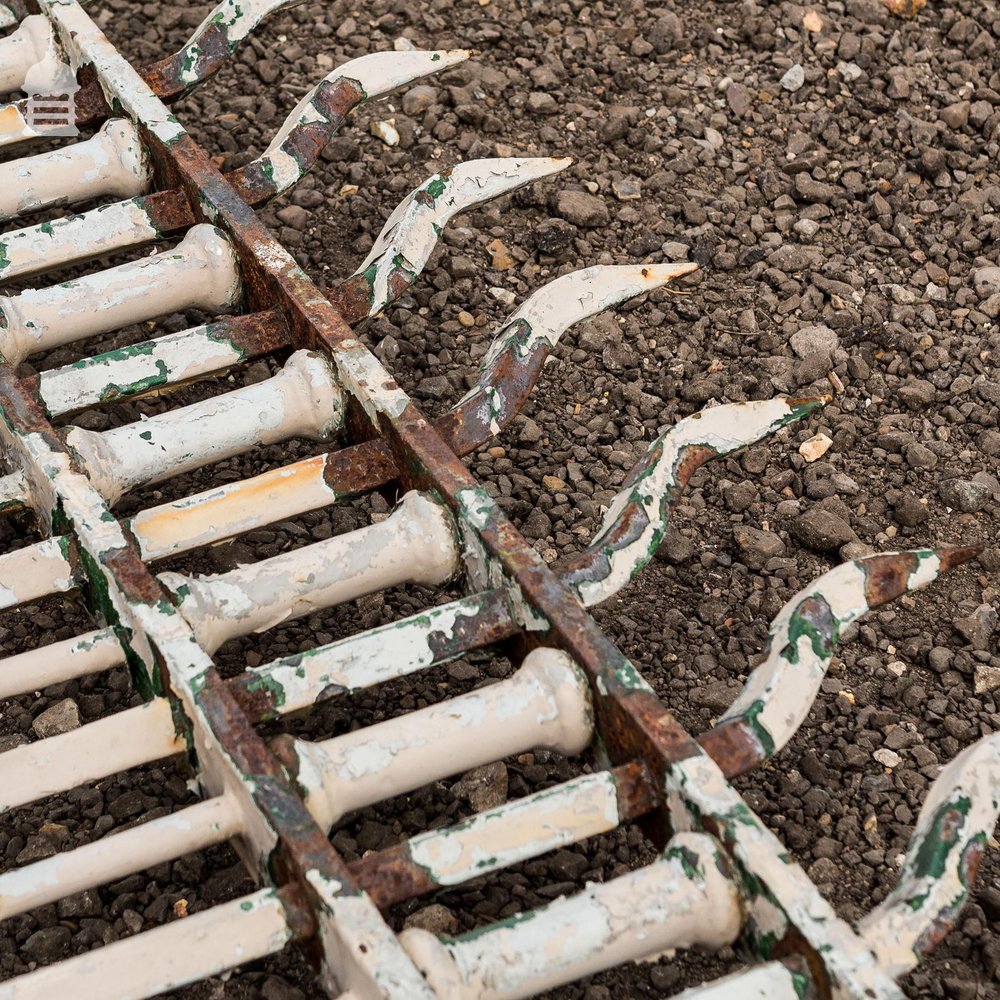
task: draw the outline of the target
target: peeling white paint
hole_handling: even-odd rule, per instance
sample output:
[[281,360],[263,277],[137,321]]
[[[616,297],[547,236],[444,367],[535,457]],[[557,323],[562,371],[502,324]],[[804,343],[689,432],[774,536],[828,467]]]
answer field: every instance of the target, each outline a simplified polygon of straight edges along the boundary
[[56,416],[85,409],[128,391],[129,387],[147,384],[151,390],[160,385],[173,385],[230,368],[243,360],[244,354],[223,337],[212,336],[212,326],[204,325],[118,350],[95,356],[86,360],[39,373],[39,394],[49,414]]
[[300,436],[323,440],[340,427],[343,414],[343,398],[328,360],[309,351],[298,351],[290,357],[281,371],[273,377],[209,399],[102,432],[94,432],[75,427],[65,432],[66,443],[82,458],[92,483],[111,504],[137,485],[155,483],[214,462],[238,455],[256,446],[269,444]]
[[[800,591],[784,605],[769,629],[766,659],[754,669],[740,694],[719,720],[720,725],[736,717],[753,715],[755,731],[763,730],[774,744],[768,756],[783,748],[806,719],[818,694],[832,658],[832,645],[827,655],[817,651],[811,632],[796,628],[802,603],[813,597],[822,600],[837,621],[837,634],[867,613],[865,559],[860,559],[834,568]],[[941,559],[929,550],[914,550],[918,565],[907,582],[907,590],[913,591],[925,587],[940,575]],[[896,553],[882,553],[876,559],[891,557]]]
[[[65,592],[75,587],[72,568],[63,550],[61,538],[50,538],[37,543],[0,555],[0,608],[10,608],[48,595],[54,592]],[[3,690],[3,674],[0,670],[0,690]]]
[[716,980],[705,986],[691,988],[676,996],[675,1000],[737,1000],[802,1000],[791,971],[779,962],[770,962],[758,967]]
[[327,456],[321,455],[242,481],[211,489],[187,498],[155,507],[134,516],[129,523],[146,560],[160,559],[175,553],[187,551],[228,538],[260,526],[293,517],[310,510],[319,509],[339,499],[324,478]]
[[134,197],[148,189],[152,175],[147,155],[135,126],[126,119],[109,119],[98,133],[90,139],[61,147],[53,151],[0,164],[0,219],[8,219],[47,207],[70,204],[102,196]]
[[7,361],[18,362],[33,353],[67,344],[192,306],[214,312],[226,310],[238,301],[240,292],[239,275],[235,253],[220,230],[204,224],[193,227],[176,248],[44,289],[30,289],[13,296],[0,297],[0,312],[7,326],[0,330],[0,352]]
[[321,693],[332,685],[351,691],[362,690],[418,671],[435,663],[435,655],[429,640],[432,634],[450,638],[459,619],[475,617],[481,604],[481,599],[474,595],[384,626],[254,669],[251,674],[281,691],[281,713],[290,713],[314,704]]
[[136,71],[117,51],[76,0],[39,0],[39,8],[52,20],[75,71],[86,65],[93,65],[103,91],[110,105],[119,104],[130,119],[142,122],[164,144],[171,145],[185,134],[184,130],[162,102],[151,91]]
[[965,852],[970,848],[985,851],[1000,814],[1000,734],[988,735],[963,751],[944,768],[927,793],[895,890],[874,910],[859,922],[859,930],[877,954],[882,968],[896,979],[913,969],[921,959],[920,940],[940,921],[954,921],[970,896]]
[[134,198],[97,208],[83,213],[12,231],[0,236],[0,242],[7,262],[0,267],[0,281],[50,271],[67,264],[81,262],[128,247],[141,245],[156,239],[158,235],[147,213]]
[[40,15],[29,15],[22,20],[15,31],[0,39],[0,95],[21,89],[33,67],[45,59],[54,41],[54,34],[49,19]]
[[[770,400],[720,405],[700,412],[682,420],[651,444],[641,462],[648,466],[643,473],[618,494],[612,502],[588,551],[602,553],[607,561],[607,572],[602,578],[577,581],[573,585],[584,607],[591,607],[615,595],[652,556],[665,525],[665,501],[671,491],[676,488],[679,463],[688,448],[699,445],[707,447],[720,456],[742,448],[771,433],[787,422],[794,411],[784,398]],[[640,535],[623,548],[605,547],[605,543],[629,505],[638,505],[647,519]]]
[[300,771],[299,780],[308,791],[307,806],[325,830],[346,813],[440,779],[532,748],[547,748],[567,754],[580,753],[590,741],[593,725],[588,685],[581,672],[564,652],[543,648],[531,652],[517,672],[510,678],[432,706],[317,744],[296,740],[299,758],[310,761],[309,780],[321,773],[321,785],[305,785],[305,772]]
[[440,1000],[508,1000],[528,997],[621,963],[653,956],[667,950],[699,945],[717,949],[734,941],[740,931],[741,915],[737,891],[717,868],[718,845],[705,834],[680,833],[672,839],[664,856],[649,866],[532,911],[458,938],[440,940],[425,930],[407,929],[399,937]]
[[437,504],[418,492],[408,493],[391,516],[382,522],[221,574],[194,578],[174,573],[161,574],[160,580],[181,597],[179,607],[204,648],[212,652],[229,638],[264,630],[287,618],[294,618],[376,591],[407,582],[441,584],[455,572],[458,558],[449,518]]
[[[775,900],[813,948],[821,951],[828,969],[846,996],[876,996],[890,1000],[902,1000],[903,995],[891,978],[880,969],[872,950],[833,909],[798,865],[791,861],[781,842],[769,831],[726,780],[718,766],[703,753],[673,764],[667,772],[666,793],[674,830],[694,829],[705,818],[711,818],[727,841],[728,852],[739,869],[752,875],[752,889],[745,885],[743,895],[747,916],[767,929],[772,929]],[[760,893],[757,887],[762,885],[771,898]]]
[[105,628],[22,652],[0,660],[0,699],[41,690],[51,685],[125,664],[125,654],[112,629]]
[[451,171],[432,177],[406,198],[392,213],[367,256],[354,274],[358,276],[372,269],[373,273],[366,276],[372,290],[371,317],[383,310],[391,299],[390,277],[399,270],[415,273],[422,271],[437,241],[441,229],[455,215],[563,169],[572,162],[567,159],[537,158],[474,160],[454,166]]
[[399,997],[408,1000],[435,1000],[434,996],[367,895],[347,892],[338,880],[325,876],[314,868],[305,873],[306,880],[319,898],[319,936],[323,949],[322,981],[327,994],[350,1000],[375,1000],[382,997]]
[[447,886],[460,884],[471,879],[616,828],[619,822],[616,782],[608,771],[582,777],[477,815],[459,825],[418,835],[408,842],[409,855],[414,862],[424,868],[437,884]]
[[184,748],[183,740],[176,734],[169,702],[161,697],[135,708],[125,710],[65,733],[19,746],[0,754],[0,813],[75,787],[85,782],[101,778],[181,752]]
[[240,832],[241,824],[239,811],[231,798],[216,797],[49,858],[0,874],[0,919],[6,919],[77,893],[227,840]]
[[285,910],[275,889],[266,889],[124,939],[4,983],[0,983],[0,1000],[50,1000],[54,997],[71,996],[76,1000],[136,1000],[170,991],[191,982],[218,975],[243,964],[281,951],[291,937]]

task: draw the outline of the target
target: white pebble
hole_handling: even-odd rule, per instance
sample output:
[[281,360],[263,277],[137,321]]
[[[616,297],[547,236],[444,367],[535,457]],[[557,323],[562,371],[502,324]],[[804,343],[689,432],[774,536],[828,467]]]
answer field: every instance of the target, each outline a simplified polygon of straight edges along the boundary
[[880,748],[873,753],[874,759],[885,767],[892,769],[898,766],[902,761],[901,757],[892,750],[885,748]]
[[376,137],[380,139],[388,146],[393,147],[398,145],[400,141],[400,136],[391,119],[386,121],[375,121],[371,123],[370,128],[371,133]]
[[809,463],[816,461],[826,453],[834,442],[829,437],[822,433],[818,433],[805,441],[799,447],[799,454]]
[[780,85],[786,90],[790,92],[796,92],[804,85],[805,79],[804,68],[799,64],[795,64],[783,75],[780,81]]

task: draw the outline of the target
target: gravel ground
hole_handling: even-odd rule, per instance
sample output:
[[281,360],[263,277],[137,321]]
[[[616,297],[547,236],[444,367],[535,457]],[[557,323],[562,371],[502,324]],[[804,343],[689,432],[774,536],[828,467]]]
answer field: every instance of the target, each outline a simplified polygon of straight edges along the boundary
[[[590,264],[692,259],[703,266],[678,296],[663,292],[577,327],[564,339],[520,419],[469,465],[547,560],[586,545],[624,474],[661,427],[712,403],[825,392],[835,399],[803,426],[699,472],[678,512],[678,528],[640,579],[594,615],[691,731],[702,731],[728,704],[759,657],[769,621],[800,586],[846,557],[939,541],[990,544],[981,562],[851,628],[805,726],[772,765],[740,781],[741,791],[846,919],[860,916],[891,889],[925,791],[945,761],[998,724],[997,568],[1000,271],[995,242],[1000,232],[1000,13],[995,3],[932,3],[913,21],[890,17],[876,0],[820,4],[443,0],[438,5],[372,0],[361,10],[336,0],[273,17],[217,79],[178,106],[178,115],[228,169],[259,153],[304,90],[336,64],[407,37],[418,47],[474,46],[475,61],[358,114],[326,150],[319,170],[264,216],[312,276],[328,285],[353,270],[397,201],[442,165],[480,156],[571,153],[577,163],[557,178],[457,220],[413,293],[367,327],[364,335],[431,415],[443,411],[466,390],[497,323],[522,297],[558,275]],[[172,919],[180,899],[192,913],[251,888],[230,848],[218,848],[158,867],[5,923],[0,931],[0,978]],[[653,847],[634,827],[397,911],[392,918],[442,930],[470,929],[649,861]],[[192,802],[184,777],[167,766],[142,769],[2,817],[0,851],[6,865],[22,864]],[[588,763],[536,752],[365,811],[338,826],[333,842],[347,859],[580,772]],[[1000,997],[1000,880],[991,854],[955,930],[905,986],[908,997]],[[289,722],[289,730],[322,737],[425,705],[509,672],[507,660],[486,653]],[[442,598],[410,587],[357,602],[222,648],[217,661],[227,673],[401,616]],[[351,529],[389,508],[391,493],[303,517],[177,562],[171,568],[216,571]],[[106,1],[98,19],[134,62],[156,59],[182,42],[207,5]],[[0,747],[35,738],[42,715],[70,698],[85,722],[134,700],[120,671],[0,705]],[[620,969],[550,994],[563,999],[666,995],[737,966],[732,953]],[[318,995],[303,957],[293,951],[175,995],[287,1000]],[[321,447],[294,441],[132,495],[123,512],[282,464]],[[6,654],[86,630],[88,618],[72,600],[45,601],[4,619],[0,637]],[[269,375],[270,361],[162,399],[114,407],[76,420],[97,430]],[[821,459],[807,464],[797,446],[819,432],[833,442]],[[370,122],[392,118],[402,141],[390,149],[369,133]],[[81,356],[65,350],[37,359],[41,369]],[[3,544],[22,545],[30,526],[14,525]],[[157,331],[183,329],[196,315],[161,321]],[[133,329],[100,346],[136,338]]]

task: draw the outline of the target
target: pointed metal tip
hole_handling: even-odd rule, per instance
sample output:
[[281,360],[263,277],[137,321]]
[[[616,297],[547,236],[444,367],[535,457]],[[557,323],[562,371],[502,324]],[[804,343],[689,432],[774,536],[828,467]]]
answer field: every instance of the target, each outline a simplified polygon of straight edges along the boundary
[[436,62],[440,60],[443,64],[440,68],[445,68],[449,66],[456,65],[468,60],[476,54],[474,49],[453,49],[451,50],[432,50],[426,53],[432,60]]
[[977,559],[986,547],[982,542],[966,546],[956,546],[948,545],[936,547],[934,550],[941,563],[941,572],[946,572],[961,565]]
[[804,416],[809,413],[830,403],[833,399],[832,395],[826,394],[810,397],[786,398],[785,402],[789,409],[798,416]]
[[699,270],[699,264],[692,262],[684,262],[680,263],[641,265],[641,274],[643,279],[653,286],[659,286]]
[[451,180],[457,183],[473,178],[478,186],[474,193],[476,203],[507,193],[560,171],[568,165],[565,160],[547,157],[503,157],[464,161],[454,165],[450,170]]

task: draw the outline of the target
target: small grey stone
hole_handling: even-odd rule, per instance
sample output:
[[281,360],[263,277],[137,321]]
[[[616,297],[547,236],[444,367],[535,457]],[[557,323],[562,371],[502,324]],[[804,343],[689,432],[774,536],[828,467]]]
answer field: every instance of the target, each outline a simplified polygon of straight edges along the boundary
[[807,240],[812,240],[821,228],[819,223],[810,219],[800,219],[793,226],[794,231]]
[[838,337],[835,331],[826,325],[813,325],[804,327],[794,333],[790,339],[790,345],[797,356],[803,358],[817,354],[829,355],[838,347],[839,343]]
[[933,403],[936,392],[933,385],[923,379],[916,378],[904,383],[896,390],[896,394],[904,404],[912,410],[921,410]]
[[427,906],[415,911],[406,917],[404,921],[404,928],[417,928],[439,935],[446,935],[455,933],[458,929],[458,920],[452,911],[440,903],[433,903]]
[[982,509],[991,499],[991,489],[987,484],[959,478],[952,478],[942,481],[939,487],[939,494],[947,506],[965,513],[973,513]]
[[519,440],[526,443],[533,444],[539,442],[543,436],[543,431],[536,421],[529,417],[525,417],[522,422],[519,436]]
[[446,397],[452,393],[452,388],[450,383],[446,376],[431,376],[421,380],[418,387],[418,393],[422,398],[441,399]]
[[750,568],[756,570],[762,569],[769,559],[785,555],[785,545],[781,538],[774,533],[746,526],[738,526],[733,533],[740,550],[742,560]]
[[551,218],[540,223],[534,230],[535,245],[541,254],[556,254],[568,248],[577,232],[575,227],[563,219]]
[[281,208],[276,214],[277,218],[286,225],[297,231],[305,231],[311,218],[311,213],[298,205],[293,204]]
[[907,446],[905,453],[905,457],[908,465],[912,468],[918,468],[933,469],[938,463],[938,456],[926,446],[918,442],[914,442]]
[[89,889],[66,897],[60,900],[57,905],[59,919],[77,919],[83,917],[99,917],[102,912],[102,905],[99,893],[96,889]]
[[949,976],[942,979],[943,995],[952,1000],[976,1000],[980,995],[979,986],[976,981],[955,976]]
[[993,457],[1000,457],[1000,431],[988,429],[983,431],[978,440],[978,447],[987,455]]
[[930,667],[938,673],[943,673],[949,669],[954,658],[954,654],[951,649],[941,646],[937,646],[932,648],[928,654],[928,663]]
[[533,114],[546,116],[555,114],[559,111],[559,106],[554,97],[547,92],[532,92],[528,97],[526,103],[527,110]]
[[402,98],[402,107],[405,114],[412,117],[421,114],[437,102],[438,94],[437,88],[426,85],[418,85],[409,89]]
[[260,994],[262,1000],[305,1000],[305,994],[300,990],[279,976],[270,975],[263,983]]
[[703,684],[692,690],[689,696],[691,702],[695,705],[709,709],[713,714],[722,712],[728,709],[743,688],[736,680],[724,680]]
[[791,92],[795,92],[802,88],[805,82],[805,75],[803,67],[799,64],[796,64],[787,70],[780,80],[781,87],[787,91]]
[[795,194],[798,199],[805,202],[825,204],[833,200],[837,193],[837,189],[832,185],[816,180],[807,172],[795,174],[794,188]]
[[669,531],[662,540],[655,554],[656,559],[676,565],[686,562],[692,558],[695,552],[695,544],[684,535],[676,531]]
[[552,876],[559,881],[574,881],[592,866],[586,855],[578,851],[562,849],[556,852],[548,861],[549,870]]
[[971,107],[970,101],[960,101],[945,107],[940,113],[939,118],[952,129],[960,129],[968,123]]
[[1000,668],[981,663],[977,663],[975,668],[974,689],[976,694],[979,695],[1000,689]]
[[921,503],[914,497],[907,495],[901,498],[894,506],[894,518],[897,523],[906,527],[916,527],[928,519],[929,513],[927,506]]
[[793,521],[792,532],[801,543],[817,551],[830,551],[838,549],[847,543],[856,540],[855,533],[844,519],[830,511],[819,507],[812,507]]
[[661,250],[669,261],[685,261],[689,259],[690,245],[677,241],[669,241],[662,244]]
[[521,532],[526,538],[535,539],[547,538],[552,532],[552,521],[543,510],[535,508],[521,524]]
[[51,706],[34,719],[31,727],[39,738],[46,738],[68,732],[79,727],[81,723],[78,707],[72,699],[64,699]]
[[72,935],[69,929],[60,925],[44,928],[33,933],[22,946],[24,951],[35,960],[41,963],[47,963],[62,957],[68,950]]
[[641,185],[639,181],[633,178],[620,178],[612,181],[612,190],[616,198],[622,202],[638,200],[641,196]]
[[751,100],[748,90],[740,84],[734,83],[727,88],[726,95],[726,99],[730,109],[736,117],[742,117],[747,114],[750,108]]
[[982,604],[968,617],[955,620],[954,625],[959,632],[975,650],[988,650],[991,638],[996,629],[998,617],[997,611],[990,604]]
[[884,766],[891,769],[897,767],[902,763],[902,759],[898,754],[891,750],[886,748],[879,748],[872,754],[875,760]]
[[457,797],[467,799],[474,810],[480,812],[500,806],[507,801],[508,787],[508,777],[506,765],[501,761],[476,768],[466,773],[452,786],[451,793]]
[[473,260],[465,254],[460,254],[451,258],[448,263],[452,277],[458,280],[475,276],[478,270]]
[[1000,292],[996,292],[980,304],[980,310],[984,313],[991,319],[997,319],[1000,315]]
[[976,269],[973,273],[973,284],[976,294],[981,301],[1000,291],[1000,266],[988,266]]
[[603,199],[585,192],[568,190],[563,190],[558,193],[555,200],[555,210],[561,217],[574,225],[586,228],[593,228],[609,224],[610,217],[607,207]]

